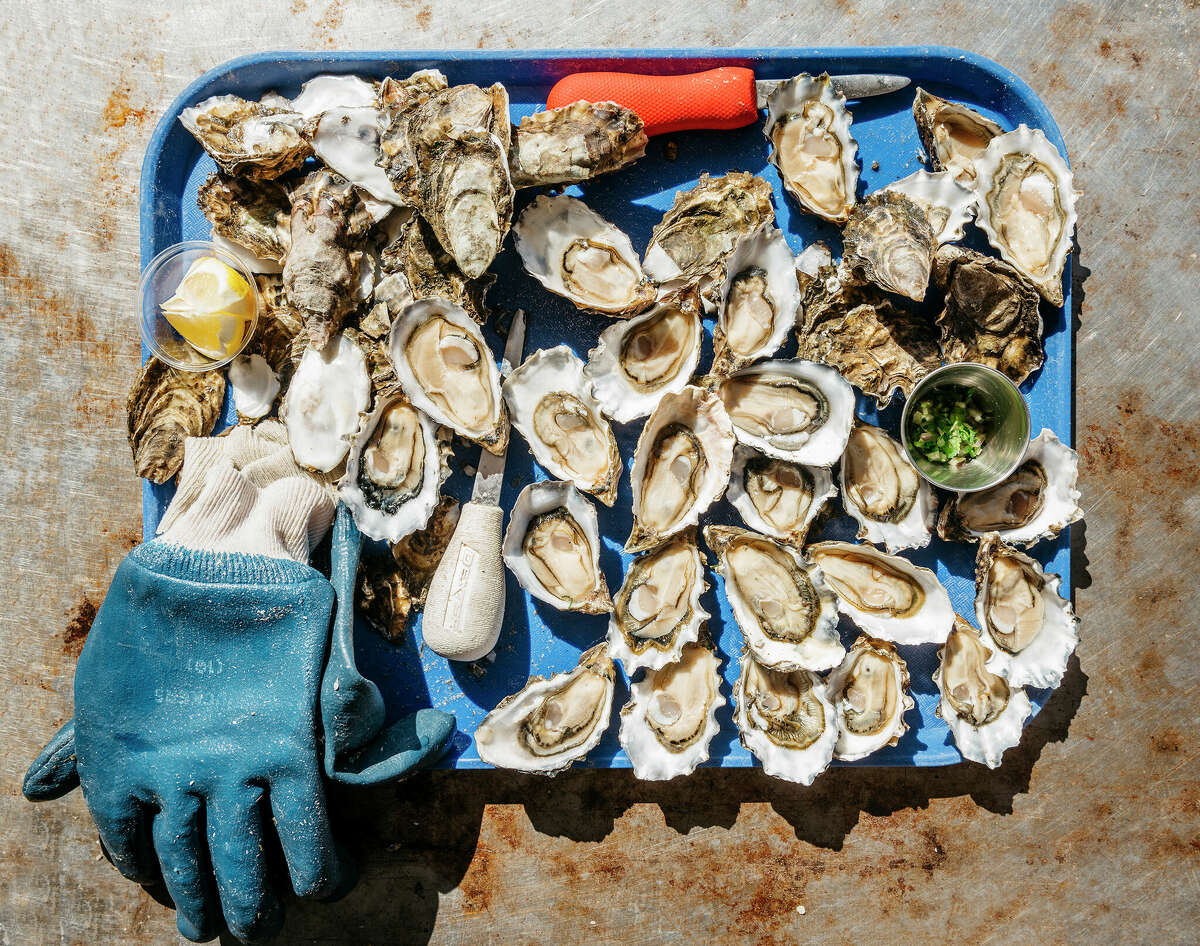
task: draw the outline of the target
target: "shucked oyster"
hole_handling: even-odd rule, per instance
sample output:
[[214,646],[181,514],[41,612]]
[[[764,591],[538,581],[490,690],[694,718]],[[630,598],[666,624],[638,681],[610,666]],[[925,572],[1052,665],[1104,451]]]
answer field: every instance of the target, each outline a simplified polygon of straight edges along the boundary
[[234,95],[212,97],[182,111],[180,121],[196,138],[223,171],[229,174],[241,174],[255,180],[273,179],[300,166],[311,153],[310,145],[301,137],[304,117],[287,108],[251,102]]
[[1061,579],[1058,575],[1046,574],[1036,560],[1004,543],[993,533],[981,539],[976,560],[976,616],[981,628],[981,640],[992,653],[987,667],[1004,676],[1013,686],[1029,685],[1042,688],[1058,687],[1078,640],[1078,621],[1069,602],[1059,595]]
[[197,203],[217,234],[250,251],[255,257],[277,263],[283,263],[290,246],[290,221],[291,203],[287,188],[279,181],[261,181],[250,183],[239,178],[217,173],[210,176],[198,190]]
[[856,276],[867,280],[886,290],[919,301],[923,299],[928,285],[933,256],[937,246],[936,238],[924,209],[904,194],[884,189],[866,197],[850,215],[843,232],[844,248],[843,265]]
[[855,192],[858,180],[857,143],[850,133],[851,115],[840,92],[834,92],[828,73],[815,78],[805,73],[779,84],[766,100],[768,113],[763,132],[771,145],[770,160],[778,169],[785,188],[798,200],[804,209],[832,222],[844,223],[855,203]]
[[629,678],[640,668],[658,669],[679,658],[683,646],[697,640],[701,626],[710,616],[700,604],[700,598],[707,587],[704,569],[692,529],[677,534],[664,544],[635,558],[628,570],[616,599],[608,630],[609,654],[621,661]]
[[896,745],[908,729],[903,716],[916,705],[908,692],[909,678],[906,664],[893,645],[865,634],[857,639],[841,664],[827,678],[828,693],[835,706],[838,733],[835,756],[844,761],[858,760],[885,746]]
[[793,547],[743,529],[726,526],[707,526],[704,531],[705,541],[718,557],[718,570],[725,579],[725,591],[747,645],[758,662],[773,669],[788,671],[801,668],[823,672],[837,665],[845,654],[837,629],[838,620],[836,599],[825,583],[820,570]]
[[883,190],[904,194],[923,209],[938,244],[950,243],[963,238],[965,225],[972,220],[975,214],[975,198],[971,189],[958,181],[951,171],[941,171],[933,173],[923,170],[918,171],[887,186]]
[[684,647],[678,660],[659,669],[647,670],[642,679],[631,684],[631,699],[621,712],[619,740],[629,757],[636,776],[641,779],[662,780],[688,774],[709,757],[709,744],[720,728],[715,713],[726,703],[720,692],[720,659],[711,648],[699,643],[690,643]]
[[1021,124],[1016,130],[994,138],[976,164],[976,176],[973,185],[978,204],[977,224],[1000,254],[1034,285],[1042,296],[1054,306],[1063,305],[1062,272],[1071,247],[1077,216],[1075,205],[1077,195],[1070,170],[1060,154],[1041,131]]
[[923,480],[904,454],[901,445],[880,428],[860,422],[852,430],[841,460],[841,488],[844,509],[860,523],[857,539],[884,544],[889,552],[925,546],[930,542],[935,518],[936,504],[931,487]]
[[620,455],[610,426],[593,396],[583,373],[583,364],[566,345],[536,351],[503,382],[503,393],[513,423],[525,438],[536,461],[553,476],[570,481],[582,490],[592,493],[607,506],[613,505],[622,468]]
[[537,598],[560,609],[594,614],[611,612],[612,603],[599,562],[600,539],[595,509],[571,484],[557,481],[543,481],[526,486],[519,495],[511,513],[502,548],[503,560],[523,587]]
[[367,412],[370,402],[370,380],[363,352],[347,334],[339,333],[323,349],[309,348],[305,351],[289,385],[280,413],[287,426],[290,444],[296,461],[301,467],[323,473],[333,471],[347,455],[363,415]]
[[570,300],[580,309],[596,311],[611,315],[625,315],[643,310],[656,300],[656,289],[643,274],[638,257],[626,235],[574,197],[540,195],[522,214],[514,228],[515,244],[527,271],[549,290]]
[[[384,273],[403,278],[413,299],[440,298],[462,307],[477,323],[485,324],[488,312],[484,295],[495,279],[494,275],[487,273],[475,279],[468,279],[459,268],[453,257],[442,247],[429,224],[419,215],[413,215],[394,240],[383,249],[380,260]],[[378,286],[374,294],[377,300],[382,295]]]
[[945,503],[938,518],[937,531],[942,539],[973,541],[990,532],[996,532],[1004,542],[1031,546],[1044,538],[1057,536],[1063,528],[1083,517],[1078,502],[1080,494],[1076,486],[1078,471],[1078,454],[1060,441],[1047,427],[1031,442],[1024,461],[1005,481],[989,489],[955,496]]
[[939,649],[939,666],[932,675],[942,697],[935,711],[949,726],[960,754],[966,759],[996,768],[1000,765],[1004,751],[1020,741],[1023,725],[1031,712],[1031,705],[1023,688],[1015,688],[1002,676],[991,671],[987,666],[989,652],[974,627],[956,615],[955,625],[943,647]]
[[948,170],[961,182],[969,186],[975,177],[975,162],[983,153],[991,139],[1003,133],[999,125],[966,106],[943,99],[917,88],[912,111],[919,135],[934,171]]
[[633,501],[633,527],[625,549],[634,552],[650,549],[689,526],[695,526],[701,514],[724,493],[729,478],[735,436],[728,416],[720,398],[695,386],[687,386],[679,393],[665,396],[646,423],[639,438],[631,474]]
[[463,309],[445,300],[427,299],[410,303],[393,324],[388,343],[389,354],[401,386],[415,406],[462,436],[497,454],[504,451],[508,440],[507,415],[501,394],[498,369],[478,327]]
[[514,130],[509,162],[513,185],[517,188],[577,183],[623,167],[643,156],[648,140],[643,130],[643,122],[633,111],[612,102],[579,102],[525,116]]
[[127,398],[126,404],[129,441],[137,474],[157,484],[167,483],[183,465],[185,438],[208,436],[221,411],[226,389],[225,375],[219,370],[195,372],[176,369],[152,357],[143,364]]
[[753,449],[739,444],[735,450],[727,496],[749,528],[796,546],[802,545],[809,529],[829,499],[837,494],[830,469],[826,467],[801,465],[787,460],[762,455]]
[[504,699],[479,725],[475,733],[475,743],[481,759],[496,767],[554,775],[581,759],[598,744],[610,724],[615,671],[602,643],[583,653],[577,667],[548,679],[533,676],[522,690]]

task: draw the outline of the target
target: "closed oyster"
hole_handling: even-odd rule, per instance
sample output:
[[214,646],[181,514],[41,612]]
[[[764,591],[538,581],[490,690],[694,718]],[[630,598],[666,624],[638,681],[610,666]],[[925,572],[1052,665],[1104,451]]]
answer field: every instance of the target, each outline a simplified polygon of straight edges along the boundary
[[514,130],[509,164],[513,185],[518,188],[578,183],[625,166],[642,157],[648,142],[641,119],[631,110],[612,102],[578,102],[525,116]]
[[854,205],[859,172],[857,162],[857,143],[850,133],[852,118],[841,93],[835,91],[827,73],[817,77],[802,73],[794,78],[781,82],[767,99],[767,118],[763,132],[771,145],[770,160],[778,169],[784,186],[799,202],[804,209],[831,222],[846,222]]
[[618,423],[625,423],[651,414],[665,395],[678,393],[688,384],[700,358],[703,330],[698,295],[693,291],[667,297],[647,312],[610,325],[600,334],[597,347],[590,351],[585,373],[605,414]]
[[928,285],[933,256],[937,246],[935,235],[923,207],[902,193],[883,189],[867,197],[853,210],[843,230],[844,250],[843,265],[858,278],[865,279],[885,290],[919,301],[923,300]]
[[882,190],[904,194],[923,209],[938,245],[956,241],[964,238],[964,227],[975,217],[975,197],[970,188],[957,180],[951,171],[941,171],[933,173],[923,170],[918,171],[887,186]]
[[1029,280],[1047,301],[1056,306],[1063,305],[1062,272],[1071,247],[1077,216],[1075,205],[1077,197],[1071,172],[1064,159],[1041,131],[1021,124],[1016,130],[994,138],[976,164],[977,174],[972,186],[978,203],[977,223],[1003,258]]
[[975,177],[975,163],[993,138],[1004,132],[999,125],[966,106],[943,99],[917,88],[912,111],[920,138],[934,171],[948,170],[961,182],[969,186]]
[[684,529],[697,524],[701,514],[724,493],[729,478],[735,437],[729,418],[719,398],[695,386],[687,386],[680,393],[665,395],[647,422],[639,438],[631,473],[633,501],[633,528],[625,547],[627,551],[636,552],[652,548]]
[[818,569],[793,547],[743,529],[727,526],[707,526],[704,530],[705,541],[718,557],[718,570],[725,580],[725,593],[750,651],[762,666],[785,671],[804,669],[823,671],[838,665],[845,653],[838,634],[837,603]]
[[531,484],[522,490],[512,510],[502,548],[503,561],[525,589],[537,598],[561,610],[598,614],[612,611],[613,606],[599,563],[600,537],[595,510],[571,483],[544,481]]
[[393,324],[388,343],[390,356],[401,386],[416,407],[462,436],[497,454],[503,453],[508,441],[507,415],[501,394],[498,369],[478,326],[462,308],[445,300],[427,299],[409,303]]
[[[418,215],[414,215],[403,228],[400,233],[381,253],[381,264],[385,273],[404,279],[411,299],[441,298],[460,306],[479,324],[485,324],[489,313],[485,302],[485,294],[496,278],[490,273],[474,279],[466,278],[451,255],[443,249],[428,222]],[[381,287],[376,287],[375,299],[381,298]],[[396,306],[391,306],[393,312],[397,311]]]
[[729,257],[726,268],[727,274],[722,289],[713,341],[713,374],[725,375],[750,363],[774,354],[783,343],[794,324],[799,303],[799,291],[793,257],[782,232],[773,226],[766,226],[740,242]]
[[260,354],[242,354],[235,357],[227,367],[227,376],[235,410],[240,422],[253,422],[269,414],[281,389],[279,377],[266,359]]
[[943,505],[937,524],[938,536],[947,540],[976,541],[988,532],[996,532],[1002,541],[1029,547],[1043,539],[1056,537],[1065,527],[1083,517],[1078,502],[1081,493],[1076,487],[1078,472],[1078,454],[1059,440],[1049,428],[1043,428],[1038,437],[1032,440],[1023,462],[1005,481],[986,490],[954,496]]
[[534,677],[517,693],[506,698],[476,727],[475,742],[480,758],[492,766],[553,776],[582,758],[599,743],[610,723],[615,671],[604,645],[600,644],[583,653],[577,667],[548,679]]
[[613,433],[584,376],[584,365],[566,345],[536,351],[503,382],[503,393],[513,424],[525,438],[536,461],[554,477],[570,481],[580,489],[593,494],[607,506],[613,506],[622,469],[621,459]]
[[931,538],[936,514],[936,502],[931,488],[905,456],[901,445],[880,428],[859,421],[852,430],[841,460],[841,490],[844,509],[859,523],[857,538],[868,542],[883,543],[889,552],[927,546]]
[[718,392],[731,420],[738,441],[771,456],[810,466],[831,466],[844,450],[854,416],[855,400],[851,387],[831,368],[809,361],[797,359],[761,362],[736,372],[719,383]]
[[323,473],[333,471],[346,457],[362,419],[370,404],[370,382],[365,357],[358,345],[344,333],[334,336],[323,349],[311,348],[306,350],[290,382],[280,413],[286,424],[294,459],[304,468]]
[[1078,623],[1069,601],[1059,595],[1060,576],[1046,573],[1036,560],[1004,543],[993,533],[981,539],[976,560],[976,590],[975,609],[983,643],[992,653],[987,667],[1004,676],[1013,686],[1028,685],[1041,688],[1058,687],[1078,640]]
[[540,195],[522,214],[514,228],[515,245],[527,271],[547,289],[570,300],[580,309],[612,315],[626,315],[643,310],[656,300],[656,289],[642,273],[641,264],[628,237],[574,197]]
[[720,691],[720,659],[711,648],[698,642],[684,646],[678,660],[659,669],[648,669],[642,679],[631,684],[631,701],[622,709],[619,740],[629,757],[637,779],[664,780],[689,774],[709,757],[709,744],[720,728],[715,714],[726,702]]
[[885,746],[896,745],[908,729],[903,716],[916,705],[908,692],[909,678],[906,664],[892,644],[864,634],[855,641],[842,663],[827,678],[828,691],[835,708],[838,733],[835,756],[842,761],[857,761]]
[[740,677],[733,691],[735,718],[742,744],[758,758],[766,774],[809,786],[830,764],[838,737],[835,709],[828,696],[826,686],[817,675],[807,670],[784,672],[772,670],[759,664],[747,650],[742,652]]
[[372,539],[396,542],[426,525],[438,502],[440,486],[448,473],[446,455],[448,448],[432,420],[420,412],[401,394],[378,400],[370,416],[364,421],[348,457],[345,474],[338,486],[338,497],[350,509],[361,532]]
[[953,623],[954,613],[946,590],[931,570],[914,565],[905,558],[884,553],[870,545],[825,541],[809,546],[807,552],[823,573],[825,581],[837,596],[839,610],[851,618],[860,629],[870,635],[899,644],[943,643]]
[[809,529],[827,503],[837,493],[829,467],[808,466],[764,455],[749,447],[738,445],[735,450],[727,496],[746,524],[752,529],[793,545],[801,546]]
[[383,157],[380,144],[384,116],[371,104],[356,106],[333,106],[322,111],[307,124],[305,135],[317,157],[331,169],[361,188],[376,200],[395,206],[404,205],[404,200],[396,191],[380,163]]
[[164,484],[174,477],[183,464],[185,438],[208,436],[222,410],[226,387],[225,375],[220,370],[197,372],[176,369],[152,357],[143,364],[126,400],[128,438],[137,475],[157,484]]
[[284,261],[290,246],[290,198],[287,188],[279,181],[259,181],[253,183],[215,172],[198,189],[197,203],[217,234],[249,251],[255,258],[280,264]]
[[947,722],[958,750],[964,759],[982,763],[993,769],[1000,765],[1005,750],[1019,743],[1024,723],[1031,713],[1031,705],[1023,688],[1014,687],[1003,677],[987,668],[989,650],[981,640],[978,631],[957,615],[955,625],[943,647],[938,649],[939,665],[932,675],[941,695],[935,714]]
[[251,102],[234,95],[223,95],[209,98],[181,112],[179,120],[225,173],[243,175],[256,181],[276,178],[300,166],[311,153],[310,147],[301,135],[304,118],[288,108]]

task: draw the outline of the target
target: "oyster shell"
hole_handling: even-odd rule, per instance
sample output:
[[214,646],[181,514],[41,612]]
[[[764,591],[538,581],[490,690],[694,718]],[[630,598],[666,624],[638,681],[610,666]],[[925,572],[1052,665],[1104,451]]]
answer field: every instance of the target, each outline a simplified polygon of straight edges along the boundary
[[265,358],[258,354],[242,354],[235,357],[227,367],[227,376],[235,410],[240,422],[254,422],[270,413],[281,388],[279,377]]
[[445,300],[427,299],[410,303],[392,325],[387,348],[399,382],[414,405],[434,419],[496,454],[503,453],[508,441],[507,413],[501,394],[498,369],[478,327],[465,310]]
[[1019,743],[1024,723],[1031,713],[1031,705],[1023,688],[1012,687],[1004,677],[992,672],[987,666],[989,650],[980,639],[979,632],[960,617],[956,616],[954,628],[938,652],[939,665],[932,675],[941,697],[935,713],[949,725],[957,748],[963,758],[984,764],[993,769],[1000,765],[1005,750]]
[[600,644],[585,652],[575,668],[547,679],[535,676],[518,692],[504,699],[478,726],[475,733],[475,743],[481,759],[496,767],[554,776],[583,757],[598,744],[610,724],[615,671],[604,645]]
[[523,587],[535,597],[559,609],[594,614],[612,612],[613,606],[599,562],[600,538],[595,510],[571,483],[557,481],[545,481],[531,484],[522,490],[511,512],[502,548],[502,559]]
[[[385,272],[404,279],[411,299],[439,298],[447,300],[461,307],[479,324],[485,324],[489,313],[485,301],[485,294],[496,278],[489,273],[475,279],[468,279],[459,268],[453,257],[443,249],[429,224],[420,215],[414,215],[397,237],[381,252],[381,264]],[[381,298],[381,287],[376,287],[375,299]],[[398,312],[399,307],[389,302],[392,313]]]
[[697,524],[700,514],[724,493],[729,478],[735,436],[728,416],[719,398],[695,386],[687,386],[681,392],[664,396],[644,427],[638,442],[631,472],[633,527],[625,548],[634,553],[652,548],[683,529]]
[[759,664],[747,650],[742,652],[740,677],[733,690],[734,716],[742,744],[758,758],[766,774],[809,786],[830,764],[838,737],[834,706],[828,698],[826,686],[816,674],[806,670],[783,672],[769,669]]
[[852,118],[843,95],[835,91],[827,72],[818,77],[803,73],[779,84],[768,97],[764,134],[771,145],[770,160],[778,169],[785,188],[808,211],[836,224],[846,221],[854,205],[859,172],[857,162],[857,142],[850,133]]
[[858,278],[867,280],[885,290],[919,301],[923,300],[928,285],[933,256],[938,244],[924,208],[901,192],[882,190],[868,196],[854,209],[843,229],[844,252],[842,265]]
[[917,88],[912,110],[920,139],[935,171],[949,170],[959,182],[969,185],[975,177],[975,162],[983,153],[991,139],[1003,133],[1001,126],[966,106],[939,97]]
[[1075,205],[1077,197],[1071,172],[1064,159],[1041,131],[1021,124],[1017,129],[994,138],[976,164],[976,177],[972,185],[978,204],[977,223],[1003,258],[1029,280],[1047,301],[1056,306],[1063,305],[1062,272],[1071,247],[1077,216]]
[[739,444],[735,449],[727,497],[749,528],[796,546],[802,545],[808,531],[826,504],[837,493],[829,467],[808,466],[764,455],[751,448]]
[[304,468],[324,473],[334,470],[346,458],[362,418],[370,405],[370,383],[365,356],[357,344],[342,332],[333,337],[323,349],[310,348],[305,351],[288,387],[280,413],[286,425],[294,458]]
[[314,77],[302,84],[300,93],[290,101],[290,108],[307,120],[317,117],[330,108],[371,107],[376,106],[377,92],[376,85],[353,75],[322,74]]
[[1042,341],[1043,325],[1040,314],[1038,293],[1015,269],[1002,261],[964,248],[948,246],[939,250],[934,259],[933,282],[945,292],[945,306],[936,319],[940,332],[943,359],[948,363],[967,361],[981,363],[1000,371],[1019,384],[1042,365],[1044,358]]
[[585,373],[605,414],[618,423],[625,423],[650,414],[666,395],[678,393],[687,385],[699,361],[703,334],[698,295],[693,291],[667,297],[646,312],[610,325],[600,334],[597,347],[590,351]]
[[807,552],[823,573],[825,581],[838,598],[838,608],[866,634],[899,644],[943,643],[953,623],[954,612],[947,592],[931,570],[917,566],[902,557],[887,554],[870,545],[825,541],[809,546]]
[[1043,539],[1056,537],[1065,527],[1083,517],[1078,502],[1080,493],[1076,486],[1078,471],[1078,454],[1059,440],[1049,428],[1045,428],[1031,442],[1024,461],[1005,481],[987,490],[953,496],[943,506],[938,518],[937,531],[941,539],[973,541],[990,532],[996,532],[1002,541],[1029,547]]
[[975,196],[969,187],[959,182],[951,171],[941,171],[933,173],[923,170],[919,170],[913,174],[887,185],[883,191],[902,193],[920,206],[925,213],[938,245],[956,241],[964,238],[964,228],[975,216]]
[[509,159],[510,174],[515,188],[578,183],[625,166],[642,157],[648,142],[641,119],[631,110],[611,102],[578,102],[525,116],[514,130]]
[[640,668],[658,669],[679,658],[683,647],[697,640],[701,626],[711,616],[700,604],[700,597],[708,587],[703,564],[695,539],[694,530],[687,529],[653,550],[637,556],[630,565],[615,601],[607,632],[609,652],[614,659],[620,659],[629,678]]
[[179,370],[151,357],[142,365],[126,400],[128,438],[137,475],[157,484],[164,484],[174,477],[183,464],[185,438],[207,436],[211,431],[223,407],[226,385],[224,373],[218,370],[198,372]]
[[289,108],[251,102],[234,95],[211,97],[181,112],[179,120],[225,173],[243,175],[256,181],[276,178],[300,166],[312,151],[301,135],[304,118]]
[[613,433],[584,376],[584,365],[566,345],[536,351],[503,382],[503,393],[513,424],[525,438],[536,461],[554,477],[570,481],[580,489],[593,494],[607,506],[613,506],[622,469],[621,459]]
[[834,756],[843,761],[857,761],[885,746],[896,745],[908,729],[903,716],[916,705],[908,692],[909,678],[906,664],[892,644],[863,634],[853,644],[842,663],[830,673],[826,681],[830,697],[834,704],[838,733]]
[[801,292],[805,291],[813,279],[817,278],[821,269],[832,265],[832,256],[829,246],[821,240],[807,246],[796,256],[794,262],[796,274]]
[[642,273],[641,264],[628,237],[574,197],[541,195],[525,209],[514,228],[515,243],[526,270],[549,290],[570,300],[580,309],[614,315],[625,315],[641,311],[654,302],[657,295],[656,289]]
[[774,354],[784,342],[795,321],[800,298],[793,256],[781,231],[772,226],[765,226],[739,243],[728,258],[713,341],[713,374],[725,375],[750,363]]
[[199,188],[197,198],[198,206],[212,225],[215,233],[248,251],[255,259],[282,264],[290,246],[290,215],[291,203],[287,187],[279,181],[262,181],[250,183],[238,178],[214,172]]
[[692,773],[698,765],[709,758],[709,744],[720,728],[715,714],[726,702],[720,691],[720,658],[711,648],[699,643],[685,645],[678,660],[659,669],[647,670],[642,679],[631,684],[631,699],[621,712],[619,740],[628,755],[637,779],[664,780]]
[[1057,687],[1061,681],[1069,660],[1078,643],[1078,622],[1069,601],[1060,596],[1061,576],[1046,573],[1036,560],[1004,543],[993,533],[981,539],[976,560],[976,616],[981,628],[981,641],[992,653],[987,667],[1004,676],[1013,686]]
[[840,463],[842,503],[845,509],[859,524],[857,539],[886,545],[888,552],[927,546],[931,538],[936,514],[936,502],[932,489],[904,455],[902,446],[880,428],[859,421],[852,430]]
[[398,194],[384,170],[379,163],[383,156],[380,144],[383,116],[373,103],[368,105],[352,106],[334,106],[324,109],[306,125],[305,134],[316,156],[331,169],[364,190],[374,199],[395,206],[405,205],[404,199]]
[[837,599],[824,582],[821,572],[794,547],[743,529],[727,526],[707,526],[704,530],[705,541],[718,557],[718,570],[725,580],[725,593],[750,651],[761,665],[784,672],[802,668],[821,672],[837,665],[846,654],[838,633]]
[[831,466],[844,450],[854,416],[855,398],[850,385],[831,368],[809,361],[796,359],[760,362],[736,372],[719,383],[718,392],[732,423],[738,441],[773,457],[811,466]]

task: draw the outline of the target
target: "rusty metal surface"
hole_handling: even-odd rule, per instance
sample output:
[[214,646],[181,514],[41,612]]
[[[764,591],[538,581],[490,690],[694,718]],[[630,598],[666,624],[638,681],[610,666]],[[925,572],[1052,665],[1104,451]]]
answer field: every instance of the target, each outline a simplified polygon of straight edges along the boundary
[[689,2],[686,17],[634,0],[387,2],[345,0],[173,5],[149,16],[131,0],[96,5],[0,0],[4,73],[0,81],[0,487],[0,537],[8,563],[0,636],[0,943],[175,942],[174,914],[103,861],[80,796],[32,807],[19,796],[20,775],[45,739],[70,715],[72,666],[112,570],[140,535],[139,495],[123,434],[123,399],[139,359],[132,315],[137,268],[136,180],[142,153],[156,117],[192,77],[230,56],[267,48],[939,43],[970,47],[1017,71],[1046,99],[1068,142],[1081,190],[1077,299],[1077,426],[1087,523],[1075,532],[1076,599],[1084,638],[1064,684],[997,773],[966,765],[940,770],[831,770],[808,790],[772,781],[755,771],[706,770],[679,784],[647,787],[620,770],[569,773],[550,782],[496,773],[430,773],[402,786],[334,796],[342,831],[362,862],[363,882],[338,905],[290,903],[283,942],[682,942],[695,936],[725,942],[912,940],[1193,943],[1200,924],[1200,664],[1194,658],[1200,530],[1200,405],[1194,296],[1200,278],[1195,143],[1200,136],[1193,59],[1200,16],[1195,2],[856,3]]

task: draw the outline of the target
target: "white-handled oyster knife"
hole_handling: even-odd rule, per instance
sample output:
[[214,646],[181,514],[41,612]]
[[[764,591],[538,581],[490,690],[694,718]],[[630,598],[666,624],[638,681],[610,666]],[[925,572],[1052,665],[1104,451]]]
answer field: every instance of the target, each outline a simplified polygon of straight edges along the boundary
[[[451,660],[470,661],[481,659],[493,650],[498,639],[504,614],[505,592],[504,568],[501,557],[501,530],[503,513],[499,504],[507,450],[498,455],[482,449],[471,500],[463,506],[454,534],[432,578],[426,600],[422,626],[424,643],[438,654]],[[505,349],[505,359],[512,368],[520,364],[523,352],[525,329],[525,315],[519,309],[512,320]]]

